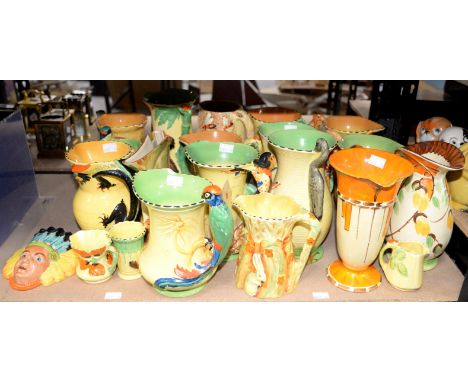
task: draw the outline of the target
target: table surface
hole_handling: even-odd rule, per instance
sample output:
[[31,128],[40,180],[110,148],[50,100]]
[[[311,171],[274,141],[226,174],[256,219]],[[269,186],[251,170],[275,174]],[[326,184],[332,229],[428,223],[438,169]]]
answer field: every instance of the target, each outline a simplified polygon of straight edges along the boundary
[[[319,262],[306,266],[297,287],[293,292],[278,299],[268,301],[457,301],[464,277],[446,253],[441,256],[439,265],[435,269],[425,273],[423,286],[419,291],[405,292],[393,289],[383,277],[381,287],[369,293],[352,293],[340,290],[331,284],[326,277],[326,267],[337,258],[335,246],[334,228],[333,226],[324,244],[325,256]],[[39,228],[51,226],[61,227],[74,233],[78,228],[72,214],[72,202],[76,186],[71,174],[38,174],[37,179],[40,198],[0,248],[0,263],[2,267],[9,256],[18,248],[26,244]],[[142,279],[124,281],[115,274],[111,279],[101,284],[91,285],[85,283],[73,276],[57,284],[47,287],[42,286],[26,292],[17,291],[10,288],[7,280],[0,278],[0,301],[107,301],[106,296],[107,292],[121,292],[120,301],[175,301],[156,293],[152,287]],[[214,277],[201,292],[194,296],[176,300],[178,301],[265,301],[250,297],[235,287],[234,277],[235,261],[223,265]],[[377,260],[376,267],[381,271]]]

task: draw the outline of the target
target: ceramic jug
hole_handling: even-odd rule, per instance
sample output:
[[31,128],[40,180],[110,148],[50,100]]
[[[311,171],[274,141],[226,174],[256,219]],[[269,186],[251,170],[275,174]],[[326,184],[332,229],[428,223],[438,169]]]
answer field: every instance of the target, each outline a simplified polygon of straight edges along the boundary
[[416,142],[418,143],[428,141],[439,141],[440,136],[443,131],[451,127],[452,123],[447,119],[443,117],[433,117],[426,120],[419,122],[416,129]]
[[[268,138],[271,149],[276,157],[278,170],[273,184],[271,188],[271,194],[281,194],[289,196],[302,206],[314,214],[319,220],[321,224],[321,232],[315,243],[313,257],[317,260],[323,256],[321,245],[325,239],[330,229],[333,212],[333,203],[330,191],[329,182],[324,170],[330,151],[337,145],[334,137],[326,133],[308,127],[289,130],[281,130],[269,135]],[[306,239],[308,230],[300,224],[293,230],[293,245],[298,249],[302,247]]]
[[70,236],[70,243],[73,250],[77,253],[78,257],[79,263],[76,269],[76,273],[79,278],[84,281],[91,284],[104,282],[111,278],[112,274],[115,272],[118,260],[118,253],[115,248],[111,245],[111,239],[105,230],[81,230]]
[[[415,242],[403,242],[391,241],[384,245],[380,252],[379,258],[379,262],[389,283],[397,289],[407,291],[421,288],[423,280],[423,266],[424,258],[429,253],[429,249],[423,244]],[[388,261],[384,260],[388,251]]]
[[[134,187],[136,195],[148,208],[150,216],[150,228],[148,242],[140,257],[139,268],[144,279],[153,286],[157,292],[165,296],[178,297],[188,296],[200,291],[213,276],[230,247],[233,235],[233,221],[231,212],[222,199],[219,187],[211,185],[209,181],[197,176],[178,174],[169,169],[158,169],[138,172],[134,179]],[[211,229],[211,240],[205,236],[206,205],[209,206],[208,222]]]
[[285,122],[300,122],[302,117],[301,113],[294,110],[282,107],[276,106],[261,106],[263,107],[249,108],[248,112],[253,122],[254,126],[257,131],[261,125],[266,123]]
[[234,102],[226,101],[205,101],[200,103],[200,110],[198,116],[199,126],[199,130],[215,129],[234,133],[240,136],[243,142],[244,140],[254,138],[256,132],[253,123],[248,114],[242,107],[242,106]]
[[270,135],[279,131],[302,130],[312,130],[311,126],[301,122],[274,122],[272,123],[265,123],[259,126],[258,131],[259,136],[261,141],[260,151],[262,152],[270,150],[268,143],[268,138]]
[[[196,171],[196,174],[208,180],[225,191],[225,201],[229,208],[232,208],[232,201],[238,196],[244,194],[253,194],[257,192],[266,192],[270,189],[271,179],[271,162],[257,160],[258,155],[258,151],[249,145],[231,142],[216,142],[200,141],[191,144],[186,147],[186,154],[188,159],[193,165]],[[229,255],[225,260],[230,261],[236,259],[240,245],[242,241],[242,231],[244,226],[240,217],[237,212],[233,211],[236,225],[235,238]],[[257,187],[247,183],[247,177],[249,172],[253,174]]]
[[403,180],[412,174],[413,168],[410,162],[397,155],[380,150],[365,148],[351,148],[334,152],[330,157],[330,164],[336,170],[337,176],[336,240],[338,254],[341,260],[336,261],[329,265],[327,277],[334,285],[344,290],[352,292],[368,292],[380,286],[381,276],[377,269],[372,265],[378,255],[383,243],[392,211],[392,207],[398,191]]
[[[146,116],[144,114],[136,113],[112,113],[99,116],[96,122],[99,131],[105,129],[105,127],[109,127],[111,131],[110,136],[113,138],[118,140],[123,139],[127,139],[134,140],[142,144],[145,137],[145,127],[147,120]],[[110,137],[107,134],[106,137]]]
[[118,252],[118,276],[125,280],[133,280],[141,277],[141,274],[139,270],[139,259],[144,247],[144,238],[146,230],[142,223],[133,221],[126,221],[115,224],[108,232],[114,246]]
[[[234,200],[234,207],[239,210],[245,222],[246,228],[245,238],[238,259],[236,271],[236,286],[245,291],[248,295],[261,298],[276,298],[293,291],[297,285],[300,277],[309,257],[311,250],[320,231],[320,223],[315,217],[291,198],[281,195],[273,195],[269,193],[253,195],[241,195]],[[294,256],[291,232],[295,225],[300,222],[309,227],[299,258]]]
[[426,244],[430,251],[429,255],[425,260],[425,270],[430,270],[436,266],[450,239],[453,228],[453,217],[450,206],[450,196],[446,180],[447,171],[454,171],[464,169],[464,157],[461,151],[454,146],[445,142],[437,141],[426,141],[402,148],[399,153],[410,161],[414,167],[414,173],[411,178],[407,180],[401,189],[394,207],[387,235],[388,239],[402,241],[413,241]]
[[190,132],[191,128],[192,106],[197,97],[192,91],[181,89],[168,89],[158,92],[146,93],[144,97],[144,102],[150,110],[152,119],[152,129],[162,129],[168,135],[174,139],[174,146],[170,151],[170,159],[175,170],[179,172],[188,174],[189,170],[186,166],[184,152],[179,143],[179,137]]
[[122,165],[121,161],[128,157],[132,151],[131,147],[125,143],[101,140],[81,143],[76,145],[66,153],[66,158],[71,164],[73,174],[78,183],[79,187],[75,194],[73,201],[73,212],[76,220],[81,229],[101,229],[109,227],[113,224],[127,220],[135,220],[139,210],[139,203],[132,191],[132,177],[129,171]]

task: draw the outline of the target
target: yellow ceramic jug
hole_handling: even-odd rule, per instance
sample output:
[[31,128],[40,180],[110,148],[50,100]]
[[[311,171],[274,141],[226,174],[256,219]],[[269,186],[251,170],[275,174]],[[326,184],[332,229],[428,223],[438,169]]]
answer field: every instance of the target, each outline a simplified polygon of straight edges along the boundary
[[[422,285],[424,271],[423,267],[424,259],[430,252],[426,245],[415,242],[403,242],[393,241],[388,243],[381,249],[379,257],[379,262],[389,283],[394,287],[401,290],[418,290]],[[386,252],[390,250],[389,260],[385,261]]]
[[460,148],[460,150],[463,154],[465,159],[464,169],[457,171],[449,173],[447,176],[451,199],[451,206],[457,210],[466,211],[468,210],[468,143],[464,143]]

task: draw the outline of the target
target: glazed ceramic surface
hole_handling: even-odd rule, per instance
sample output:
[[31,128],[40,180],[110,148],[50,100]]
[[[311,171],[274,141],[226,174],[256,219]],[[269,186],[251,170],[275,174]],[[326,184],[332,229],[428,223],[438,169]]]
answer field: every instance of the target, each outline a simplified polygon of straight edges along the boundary
[[24,291],[32,289],[40,285],[48,286],[61,281],[74,274],[78,260],[76,254],[70,250],[70,244],[69,239],[71,232],[66,232],[61,228],[49,227],[38,231],[27,245],[17,250],[7,261],[3,269],[3,274],[4,278],[8,279],[10,287],[16,290]]
[[137,141],[141,144],[145,138],[145,132],[144,128],[146,124],[147,120],[146,116],[144,114],[136,113],[113,113],[109,114],[104,114],[99,117],[96,122],[99,130],[109,126],[113,138],[118,139],[129,139]]
[[423,142],[401,149],[401,155],[410,160],[414,168],[414,175],[406,181],[399,193],[395,205],[388,232],[389,239],[401,241],[413,241],[428,245],[430,253],[425,262],[425,269],[429,270],[437,265],[437,259],[444,251],[451,237],[453,226],[453,217],[450,207],[450,195],[447,188],[446,177],[447,172],[463,169],[464,165],[464,158],[462,152],[454,146],[444,142],[436,141],[432,142]]
[[116,269],[118,260],[118,253],[111,244],[111,240],[108,234],[105,230],[81,230],[70,236],[70,241],[72,249],[78,254],[79,264],[76,269],[76,273],[79,278],[84,281],[91,284],[104,282],[111,278]]
[[[269,135],[269,142],[278,163],[278,169],[275,181],[271,191],[272,194],[289,196],[304,208],[312,212],[320,220],[321,230],[314,247],[315,250],[323,243],[330,229],[333,211],[333,204],[328,183],[326,178],[324,169],[329,153],[336,145],[336,141],[334,137],[326,133],[313,129],[306,125],[308,127],[289,130],[281,130]],[[299,224],[293,231],[293,242],[295,247],[302,248],[307,236],[307,228]],[[317,144],[321,138],[323,141],[324,145]]]
[[114,246],[117,250],[119,255],[118,260],[118,276],[125,280],[133,280],[141,277],[141,274],[139,270],[139,260],[144,244],[144,238],[146,230],[142,223],[133,221],[125,221],[114,225],[108,232]]
[[[293,291],[297,285],[320,230],[320,223],[316,218],[292,199],[286,196],[265,193],[254,195],[242,195],[235,199],[234,205],[241,213],[245,222],[246,230],[245,238],[239,256],[236,271],[236,286],[245,291],[248,295],[261,298],[276,298]],[[300,222],[308,226],[308,234],[298,258],[294,256],[292,237],[293,227]]]
[[419,123],[416,129],[416,142],[418,143],[428,141],[438,141],[442,132],[452,126],[450,121],[443,117],[433,117]]
[[178,172],[185,173],[190,173],[185,162],[184,150],[180,146],[179,137],[189,133],[191,129],[191,118],[192,114],[191,109],[193,103],[196,99],[196,94],[191,91],[182,89],[168,89],[163,91],[155,93],[149,93],[145,94],[144,101],[151,111],[152,121],[152,126],[153,130],[158,129],[164,130],[167,135],[171,136],[174,140],[174,146],[170,151],[170,158]]
[[[210,181],[197,176],[178,174],[168,169],[140,171],[134,178],[134,189],[139,199],[147,205],[150,215],[150,229],[148,242],[140,258],[140,271],[144,279],[155,287],[156,291],[167,296],[185,296],[198,292],[213,276],[231,244],[233,231],[232,215],[216,190],[208,189]],[[210,205],[209,223],[214,240],[205,238],[206,203]],[[207,199],[214,200],[208,203]]]
[[404,146],[395,141],[388,138],[376,135],[367,135],[360,134],[356,135],[345,135],[341,141],[338,141],[338,146],[342,149],[356,147],[371,148],[386,151],[391,153],[395,153],[396,151]]
[[[251,194],[257,191],[264,192],[268,191],[271,180],[271,170],[259,168],[254,163],[258,156],[258,151],[248,145],[230,142],[221,143],[217,142],[200,141],[191,144],[186,147],[186,155],[190,162],[195,166],[197,174],[213,183],[225,191],[225,200],[230,209],[232,206],[232,201],[238,196],[244,194]],[[232,254],[226,260],[234,260],[241,244],[241,233],[243,229],[242,221],[239,214],[234,211],[236,230],[235,239],[230,252]],[[247,183],[247,176],[249,171],[252,172],[257,181],[257,188]]]
[[268,136],[279,131],[300,130],[311,130],[311,126],[304,123],[298,122],[275,122],[273,123],[265,123],[260,126],[258,130],[261,141],[261,151],[263,152],[269,150],[268,142]]
[[384,131],[384,126],[368,119],[357,116],[342,115],[337,115],[335,116],[330,116],[326,118],[326,125],[328,129],[330,129],[339,134],[344,138],[346,135],[353,134],[373,134],[380,131]]
[[328,278],[335,285],[342,289],[353,292],[367,292],[379,286],[381,278],[379,272],[371,265],[378,256],[383,243],[392,211],[392,207],[398,191],[403,180],[412,174],[413,168],[410,162],[394,154],[379,150],[364,148],[351,148],[335,152],[330,157],[330,163],[335,169],[337,173],[338,192],[336,216],[336,241],[338,253],[341,260],[331,264],[328,269]]
[[452,144],[458,148],[460,148],[463,144],[468,143],[468,130],[455,126],[453,126],[446,129],[440,134],[439,139],[441,141]]
[[253,122],[254,126],[257,130],[261,125],[265,123],[284,122],[298,122],[302,117],[300,113],[294,110],[282,107],[276,106],[263,106],[265,107],[252,108],[248,110],[248,112]]
[[234,102],[224,101],[205,101],[200,103],[200,111],[198,115],[199,123],[199,129],[202,131],[212,129],[220,130],[234,133],[241,137],[242,141],[253,138],[255,135],[255,131],[253,123],[246,111],[242,107],[242,106]]
[[[416,290],[421,288],[423,280],[423,266],[424,258],[429,253],[429,249],[423,244],[415,242],[400,242],[394,241],[386,244],[380,251],[379,260],[381,266],[387,279],[392,286],[401,290]],[[387,261],[386,259],[386,253],[389,252]]]
[[[170,146],[172,145],[173,141],[172,137],[167,136],[161,143],[157,145],[148,153],[139,159],[129,164],[125,162],[127,166],[137,171],[140,171],[152,169],[169,168],[170,164],[170,159],[169,155],[170,151]],[[154,132],[151,133],[154,134]]]
[[188,145],[192,143],[200,141],[221,142],[229,142],[242,143],[241,138],[237,134],[219,130],[206,130],[204,131],[200,131],[193,133],[188,134],[181,136],[179,140],[183,144]]
[[100,229],[108,227],[117,222],[128,220],[134,220],[137,216],[139,209],[139,204],[132,191],[132,176],[120,161],[128,157],[132,151],[130,146],[121,142],[110,142],[103,140],[79,143],[66,153],[66,159],[72,164],[72,172],[79,185],[73,200],[73,212],[76,220],[81,229]]
[[464,169],[456,171],[450,172],[447,175],[448,184],[451,198],[451,203],[452,207],[458,210],[464,211],[468,211],[468,142],[460,147],[460,151],[464,154],[465,162]]

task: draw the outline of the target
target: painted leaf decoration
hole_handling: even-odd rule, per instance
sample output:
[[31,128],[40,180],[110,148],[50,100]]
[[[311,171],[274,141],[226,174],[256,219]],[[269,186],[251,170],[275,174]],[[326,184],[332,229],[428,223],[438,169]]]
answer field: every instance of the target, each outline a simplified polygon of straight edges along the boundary
[[404,195],[403,194],[404,192],[402,187],[398,193],[397,198],[398,196],[398,201],[401,203],[403,200]]
[[405,276],[408,276],[407,268],[406,267],[403,263],[399,263],[398,265],[398,269],[399,273]]
[[427,236],[426,239],[426,244],[428,248],[432,248],[432,246],[434,242],[433,238],[431,236]]
[[398,214],[399,208],[399,204],[397,203],[395,203],[393,207],[393,210],[395,214]]
[[440,204],[438,198],[434,196],[432,199],[432,202],[433,204],[436,208],[440,208]]
[[404,253],[399,253],[401,254],[398,254],[397,260],[400,261],[401,261],[405,260],[405,256],[406,257]]
[[395,268],[395,258],[392,256],[390,259],[390,268],[393,269]]
[[165,125],[167,124],[166,128],[169,129],[173,126],[174,123],[180,115],[180,114],[176,108],[158,108],[156,111],[156,120],[158,121],[158,125]]

